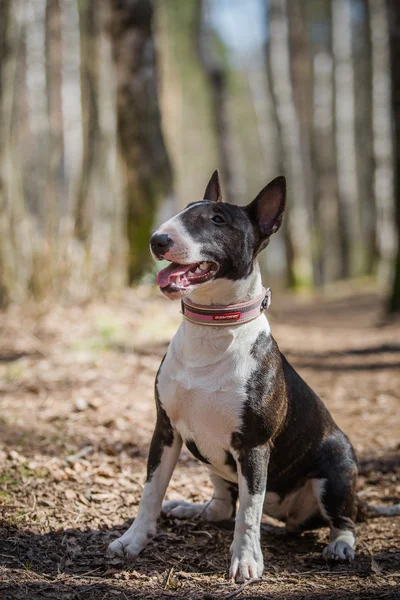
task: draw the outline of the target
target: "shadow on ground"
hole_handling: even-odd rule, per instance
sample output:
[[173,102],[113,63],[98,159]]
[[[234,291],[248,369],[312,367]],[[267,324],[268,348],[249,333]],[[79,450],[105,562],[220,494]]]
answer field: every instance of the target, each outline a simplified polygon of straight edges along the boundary
[[[228,562],[228,550],[232,535],[233,523],[223,523],[217,526],[199,521],[178,522],[168,519],[162,519],[160,533],[156,539],[131,566],[119,557],[110,558],[106,556],[107,544],[124,530],[129,524],[111,530],[85,531],[71,529],[40,534],[3,524],[1,528],[0,565],[8,569],[6,578],[0,578],[0,587],[6,600],[50,598],[59,599],[76,598],[82,600],[100,600],[108,598],[160,598],[169,597],[209,599],[227,597],[228,593],[239,588],[224,578]],[[398,552],[385,552],[373,556],[373,563],[369,554],[361,551],[353,565],[326,565],[321,557],[322,541],[314,532],[308,532],[299,537],[286,535],[281,527],[262,524],[262,542],[266,565],[264,575],[266,581],[248,588],[242,598],[306,598],[325,599],[354,598],[358,599],[383,597],[395,600],[397,591],[383,578],[389,578],[398,568]],[[316,591],[313,587],[319,586],[321,578],[327,582],[341,583],[338,589]],[[366,590],[357,590],[357,580],[364,589],[369,580],[374,584],[369,597]],[[198,579],[206,575],[211,577],[207,586],[199,585]],[[295,590],[298,585],[303,591]]]

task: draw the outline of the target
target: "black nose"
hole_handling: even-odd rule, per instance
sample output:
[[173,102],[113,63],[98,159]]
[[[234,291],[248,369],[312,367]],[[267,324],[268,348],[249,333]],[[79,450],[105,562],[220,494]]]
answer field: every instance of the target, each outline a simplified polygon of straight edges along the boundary
[[167,234],[154,234],[151,238],[150,242],[151,248],[154,254],[158,258],[160,258],[166,254],[169,249],[173,246],[173,240],[170,239]]

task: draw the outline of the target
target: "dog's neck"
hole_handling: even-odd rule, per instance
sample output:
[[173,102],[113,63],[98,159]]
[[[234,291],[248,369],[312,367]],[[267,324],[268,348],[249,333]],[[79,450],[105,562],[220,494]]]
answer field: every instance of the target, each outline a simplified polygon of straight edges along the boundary
[[189,299],[196,304],[209,305],[222,305],[227,306],[237,304],[248,301],[258,296],[262,290],[262,284],[259,266],[257,261],[255,261],[252,271],[247,277],[239,280],[233,281],[226,279],[218,279],[202,286],[195,290],[189,295]]
[[[174,349],[186,365],[198,367],[209,367],[224,359],[231,352],[236,352],[236,342],[246,345],[248,336],[252,337],[252,333],[262,327],[269,336],[270,330],[265,313],[261,313],[260,319],[255,319],[243,325],[239,326],[233,324],[222,327],[214,327],[202,326],[184,318],[174,340]],[[251,274],[244,279],[233,281],[222,279],[214,281],[208,285],[204,285],[193,293],[189,295],[189,299],[196,304],[209,305],[221,305],[228,306],[245,302],[257,297],[263,291],[259,266],[255,263]],[[203,351],[206,343],[208,352]]]

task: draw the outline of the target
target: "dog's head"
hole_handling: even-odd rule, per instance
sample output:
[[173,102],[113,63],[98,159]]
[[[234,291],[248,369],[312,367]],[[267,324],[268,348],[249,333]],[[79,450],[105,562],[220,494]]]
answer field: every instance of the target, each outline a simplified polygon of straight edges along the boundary
[[280,228],[286,203],[286,184],[284,176],[278,177],[269,183],[248,206],[242,207],[228,204],[223,201],[218,171],[215,171],[207,186],[203,200],[189,204],[185,209],[159,227],[153,235],[150,242],[151,253],[157,260],[167,260],[172,263],[158,273],[157,282],[162,292],[171,299],[182,298],[200,286],[210,285],[214,280],[223,278],[234,281],[247,277],[252,271],[255,258],[260,251],[268,245],[270,236]]

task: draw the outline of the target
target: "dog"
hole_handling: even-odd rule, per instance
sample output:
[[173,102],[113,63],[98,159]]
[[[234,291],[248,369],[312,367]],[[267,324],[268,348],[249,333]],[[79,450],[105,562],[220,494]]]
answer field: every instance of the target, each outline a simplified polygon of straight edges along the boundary
[[[348,438],[335,423],[324,404],[279,351],[264,312],[268,298],[262,286],[257,257],[281,226],[286,204],[286,183],[284,177],[278,177],[269,183],[247,207],[234,206],[223,202],[219,176],[216,170],[207,185],[203,200],[192,203],[157,229],[150,239],[151,254],[157,259],[171,262],[156,276],[160,289],[169,299],[181,299],[183,320],[168,349],[157,374],[155,388],[157,419],[148,457],[147,478],[136,518],[128,530],[108,547],[111,552],[136,557],[156,534],[156,522],[160,512],[181,519],[201,517],[208,521],[220,521],[236,517],[231,553],[230,576],[238,582],[262,575],[264,566],[260,542],[260,523],[263,512],[286,523],[286,531],[295,533],[328,524],[331,538],[322,553],[326,560],[353,561],[355,554],[355,537],[357,464],[353,448]],[[190,503],[183,500],[162,501],[181,450],[182,442],[209,470],[215,494],[207,503]],[[400,506],[375,508],[376,514],[400,514]],[[236,516],[236,504],[239,497],[239,508]]]

